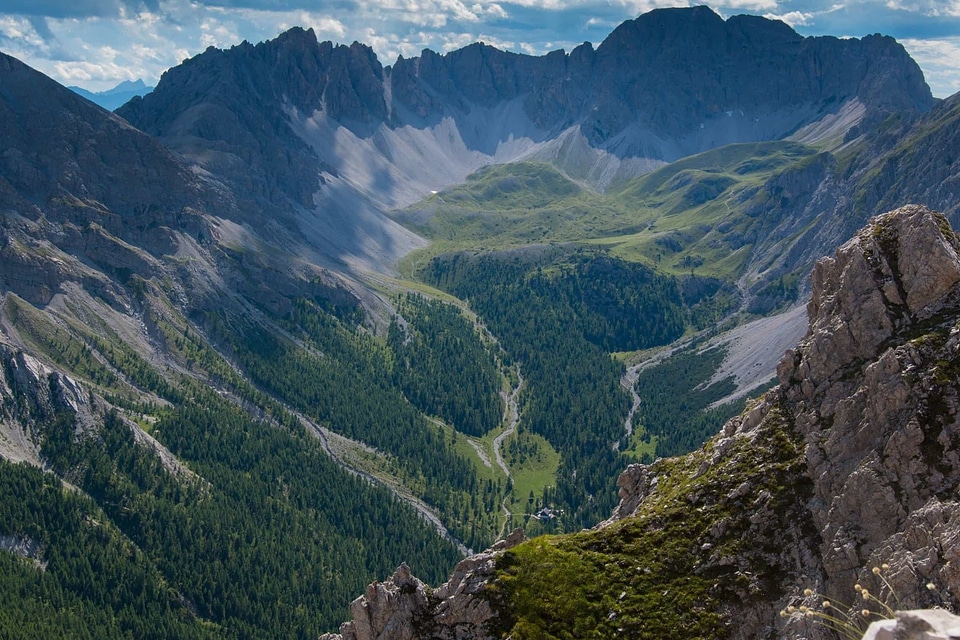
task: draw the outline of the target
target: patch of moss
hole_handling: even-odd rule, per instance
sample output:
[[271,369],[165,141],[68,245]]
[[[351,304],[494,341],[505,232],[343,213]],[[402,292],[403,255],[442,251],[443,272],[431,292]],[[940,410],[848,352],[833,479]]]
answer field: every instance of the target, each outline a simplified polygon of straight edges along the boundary
[[[784,568],[772,565],[791,534],[777,526],[787,518],[797,518],[810,485],[804,478],[802,444],[775,404],[764,418],[757,438],[739,437],[724,444],[726,451],[717,451],[721,441],[715,439],[703,449],[685,457],[661,460],[649,468],[657,478],[657,488],[643,501],[637,515],[601,529],[564,536],[547,536],[531,540],[504,554],[498,562],[496,579],[487,590],[501,615],[503,635],[519,639],[627,638],[648,639],[677,638],[723,638],[727,633],[726,606],[779,596]],[[763,511],[770,517],[757,520],[751,517]]]

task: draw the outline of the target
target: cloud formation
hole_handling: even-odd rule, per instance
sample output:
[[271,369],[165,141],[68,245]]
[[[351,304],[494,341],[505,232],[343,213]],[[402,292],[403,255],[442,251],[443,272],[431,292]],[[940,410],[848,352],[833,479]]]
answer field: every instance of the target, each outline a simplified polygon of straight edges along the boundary
[[946,97],[946,91],[934,89],[934,87],[953,87],[954,93],[960,86],[960,36],[953,38],[936,40],[904,39],[901,43],[922,68],[927,81],[936,96]]
[[[529,54],[541,54],[561,47],[568,50],[584,41],[599,43],[618,24],[652,8],[695,5],[699,0],[313,0],[5,0],[0,7],[0,48],[66,84],[78,84],[92,90],[105,90],[124,80],[142,79],[153,84],[164,70],[210,46],[228,47],[244,41],[260,42],[296,25],[314,29],[319,39],[347,43],[357,40],[372,46],[384,64],[391,64],[398,55],[417,56],[424,47],[446,52],[478,40],[506,49]],[[805,35],[861,36],[878,31],[900,38],[920,63],[936,95],[945,96],[960,89],[955,48],[960,37],[960,0],[840,0],[713,0],[710,5],[723,16],[749,12],[784,21]]]

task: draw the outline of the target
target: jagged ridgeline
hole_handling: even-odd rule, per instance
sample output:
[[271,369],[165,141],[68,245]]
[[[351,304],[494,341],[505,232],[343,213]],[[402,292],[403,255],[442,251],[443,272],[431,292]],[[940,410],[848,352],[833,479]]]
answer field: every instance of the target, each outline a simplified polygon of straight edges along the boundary
[[[242,198],[194,171],[164,146],[7,56],[0,58],[3,138],[9,146],[0,181],[0,284],[0,351],[0,448],[4,489],[0,536],[3,553],[3,583],[9,603],[0,622],[2,637],[314,637],[340,620],[357,589],[405,560],[440,579],[467,548],[483,548],[502,526],[497,509],[507,484],[486,468],[458,429],[489,430],[501,412],[495,347],[468,321],[455,321],[461,311],[409,299],[406,325],[423,338],[403,348],[412,362],[427,362],[404,372],[385,335],[393,305],[346,276],[289,252],[298,242],[282,212],[268,222]],[[463,352],[477,357],[475,370],[465,370],[458,389],[474,403],[462,409],[448,396],[433,420],[404,396],[436,368],[461,368]]]

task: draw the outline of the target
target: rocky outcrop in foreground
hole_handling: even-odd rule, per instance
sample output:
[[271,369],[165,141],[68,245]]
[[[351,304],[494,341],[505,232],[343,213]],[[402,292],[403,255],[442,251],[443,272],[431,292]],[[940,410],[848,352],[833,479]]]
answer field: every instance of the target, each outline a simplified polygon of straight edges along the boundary
[[386,582],[369,584],[365,594],[350,604],[353,621],[341,625],[340,634],[324,634],[319,640],[356,640],[379,639],[413,640],[427,637],[448,640],[465,638],[488,637],[483,627],[496,615],[490,602],[482,593],[494,575],[497,558],[524,540],[523,530],[518,529],[487,550],[459,562],[449,581],[434,591],[411,574],[405,563]]
[[916,610],[912,611],[897,611],[894,619],[873,622],[864,635],[862,640],[952,640],[960,637],[960,617],[943,610]]
[[[700,450],[685,457],[632,466],[620,477],[621,503],[613,517],[592,532],[539,539],[465,560],[452,581],[433,594],[403,570],[353,603],[354,622],[343,626],[344,639],[528,637],[530,632],[602,638],[624,635],[630,637],[835,638],[825,616],[842,617],[855,631],[888,614],[888,608],[957,607],[960,602],[960,265],[960,241],[942,216],[920,206],[909,206],[875,218],[831,258],[822,259],[814,270],[809,333],[778,367],[779,384]],[[444,611],[483,611],[469,626],[444,623]],[[480,565],[467,582],[459,576]]]

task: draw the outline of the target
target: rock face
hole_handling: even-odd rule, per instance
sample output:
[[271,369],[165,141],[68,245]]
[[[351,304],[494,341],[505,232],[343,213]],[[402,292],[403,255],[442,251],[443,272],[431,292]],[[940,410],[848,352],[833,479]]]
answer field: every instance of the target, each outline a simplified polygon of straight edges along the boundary
[[[270,307],[284,304],[278,297],[330,292],[340,304],[357,302],[340,278],[327,271],[323,251],[292,232],[288,209],[263,210],[251,206],[249,194],[233,192],[207,173],[195,170],[159,141],[87,101],[11,57],[0,54],[0,216],[0,291],[11,291],[38,306],[46,305],[70,282],[80,283],[88,292],[108,300],[116,309],[129,310],[131,301],[123,289],[129,278],[167,277],[192,293],[185,302],[196,308],[234,294],[231,284]],[[179,266],[168,258],[179,255]]]
[[833,155],[823,154],[824,161],[808,165],[801,176],[781,192],[774,183],[764,188],[768,192],[758,208],[747,213],[764,221],[758,230],[759,244],[754,256],[757,264],[774,276],[794,270],[798,264],[813,264],[826,247],[835,247],[856,233],[871,216],[912,203],[921,203],[944,214],[955,229],[960,227],[960,159],[954,151],[960,144],[960,128],[957,124],[960,113],[960,95],[940,101],[930,112],[905,116],[875,129],[861,125],[848,132],[846,139],[861,149],[853,165],[841,171]]
[[[823,599],[846,602],[857,596],[854,583],[861,582],[891,606],[956,606],[960,599],[960,504],[956,501],[960,479],[960,400],[956,367],[960,359],[960,242],[941,215],[919,206],[909,206],[875,218],[831,258],[820,260],[812,276],[813,295],[808,307],[810,331],[796,349],[788,352],[777,367],[780,384],[755,409],[726,425],[719,443],[761,431],[772,421],[785,421],[794,437],[802,438],[804,477],[811,491],[803,500],[804,522],[781,522],[782,536],[803,541],[770,564],[781,569],[788,595],[776,604],[814,607]],[[732,636],[747,638],[774,628],[778,637],[831,637],[824,627],[788,615],[785,622],[772,619],[767,603],[759,602],[738,613],[747,622]],[[635,514],[657,487],[656,467],[636,465],[620,476],[621,504],[613,520]],[[804,587],[816,592],[806,599],[799,595]],[[883,565],[882,580],[871,569]]]
[[[875,218],[832,257],[822,260],[814,271],[809,334],[779,362],[780,385],[735,420],[701,450],[682,458],[629,467],[619,478],[621,502],[613,517],[588,534],[529,543],[562,550],[543,567],[520,548],[499,557],[482,556],[491,566],[478,575],[469,592],[482,594],[490,581],[499,595],[484,628],[457,636],[435,631],[439,608],[403,573],[409,596],[389,595],[404,588],[376,586],[354,604],[355,626],[344,626],[344,637],[397,639],[389,620],[415,620],[424,637],[488,638],[490,629],[517,629],[533,620],[553,633],[589,623],[598,638],[622,629],[642,638],[706,634],[716,638],[835,638],[829,627],[799,612],[801,606],[819,610],[824,600],[853,603],[855,617],[863,607],[884,614],[879,602],[902,608],[960,605],[960,280],[960,241],[941,215],[919,206],[909,206]],[[512,598],[518,576],[563,575],[556,562],[571,562],[569,553],[577,554],[578,572],[570,582],[556,582],[556,589],[578,590],[580,580],[599,580],[589,591],[595,599],[621,603],[607,616],[584,610],[575,620]],[[445,608],[468,608],[476,599],[444,591]],[[672,611],[677,612],[677,628],[656,627]],[[663,575],[641,570],[654,558]],[[672,543],[646,558],[647,545]],[[672,596],[685,580],[699,586]],[[872,600],[853,588],[857,583],[872,594]],[[359,628],[370,629],[370,635],[348,635]],[[642,592],[636,601],[629,597],[631,590]],[[907,613],[896,626],[905,629]]]
[[86,398],[79,394],[80,389],[76,383],[62,374],[51,372],[34,358],[5,344],[0,344],[0,395],[15,401],[5,403],[0,413],[0,455],[11,461],[25,461],[40,466],[40,451],[38,426],[59,410],[68,410],[77,415],[79,425],[90,425],[92,421],[92,412]]
[[495,616],[495,612],[484,590],[493,577],[497,558],[524,540],[523,531],[518,528],[506,538],[484,552],[470,557],[458,563],[448,582],[433,591],[412,575],[406,565],[402,565],[386,582],[370,584],[365,593],[351,604],[352,621],[341,625],[340,634],[324,634],[319,640],[417,640],[423,638],[434,638],[446,640],[460,640],[466,638],[493,638],[492,632],[487,625]]
[[863,637],[863,640],[952,640],[960,637],[960,617],[943,610],[916,610],[912,611],[897,611],[895,619],[873,622]]
[[[386,113],[381,100],[362,89],[382,73],[376,60],[373,67],[363,64],[373,53],[361,46],[334,48],[331,43],[318,44],[313,32],[294,28],[272,41],[254,47],[246,42],[225,52],[213,48],[164,73],[156,94],[134,99],[116,111],[139,129],[161,137],[167,144],[188,155],[205,155],[204,167],[229,180],[234,187],[261,203],[279,203],[282,196],[301,206],[311,206],[320,171],[325,168],[285,123],[281,109],[284,103],[299,110],[309,109],[329,94],[328,102],[339,117],[347,114],[361,120]],[[336,71],[328,75],[324,72],[332,66]]]
[[940,102],[916,123],[908,119],[899,131],[890,131],[876,140],[868,153],[881,159],[869,174],[857,184],[859,197],[854,200],[854,205],[867,211],[890,209],[908,201],[923,202],[945,213],[955,226],[960,224],[960,177],[960,159],[954,151],[960,144],[960,128],[955,125],[960,108],[960,96],[955,95]]
[[188,227],[198,232],[195,210],[208,209],[224,214],[229,208],[203,189],[201,181],[160,142],[133,129],[125,121],[102,110],[13,58],[0,53],[0,138],[4,140],[0,164],[0,210],[18,210],[23,215],[35,217],[42,211],[53,219],[82,226],[93,221],[116,235],[140,233],[148,226]]
[[[60,371],[52,370],[31,355],[0,340],[0,397],[4,400],[0,408],[0,458],[15,462],[24,462],[43,467],[40,445],[42,438],[42,426],[47,426],[59,414],[69,414],[75,421],[76,437],[96,437],[96,430],[112,407],[87,387]],[[169,472],[178,477],[196,478],[195,474],[186,467],[168,450],[133,422],[122,418],[137,442],[145,445],[155,452]],[[31,540],[0,536],[0,547],[34,559],[39,557],[39,543]]]
[[779,363],[780,397],[792,407],[795,429],[805,438],[807,471],[815,486],[809,514],[821,537],[822,578],[833,594],[851,588],[863,568],[886,563],[892,567],[889,581],[904,605],[936,604],[932,596],[914,588],[931,581],[955,603],[960,596],[960,559],[955,548],[960,535],[956,490],[960,481],[960,428],[956,365],[960,352],[958,293],[960,278],[959,242],[942,217],[922,207],[906,207],[875,219],[833,258],[820,261],[813,275],[814,296],[809,306],[811,334]]

